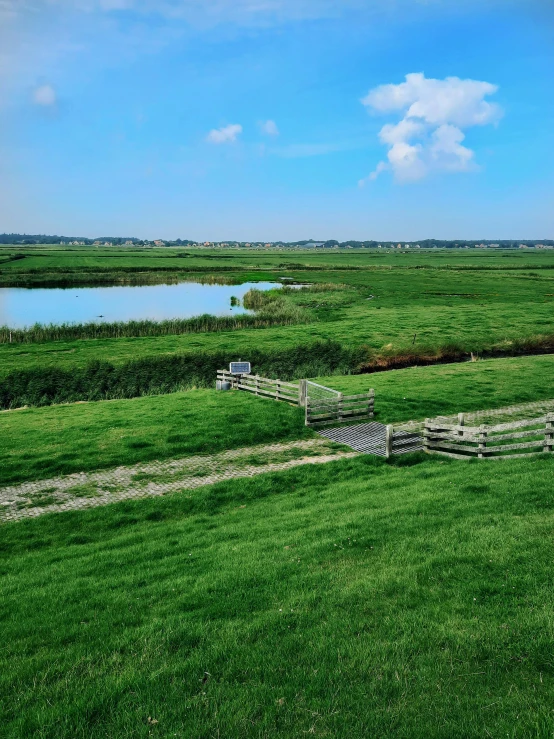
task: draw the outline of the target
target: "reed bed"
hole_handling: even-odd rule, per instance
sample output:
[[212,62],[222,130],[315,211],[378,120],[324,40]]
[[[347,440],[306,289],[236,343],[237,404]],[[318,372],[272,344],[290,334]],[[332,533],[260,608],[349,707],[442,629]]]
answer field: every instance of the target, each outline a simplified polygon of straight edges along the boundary
[[297,324],[309,320],[309,313],[283,299],[267,303],[254,314],[239,314],[232,316],[215,316],[208,314],[186,319],[172,319],[160,321],[149,320],[107,323],[61,324],[37,325],[22,329],[14,329],[7,326],[0,327],[0,343],[16,343],[25,344],[64,340],[117,338],[128,337],[144,337],[238,330],[248,328],[256,329]]

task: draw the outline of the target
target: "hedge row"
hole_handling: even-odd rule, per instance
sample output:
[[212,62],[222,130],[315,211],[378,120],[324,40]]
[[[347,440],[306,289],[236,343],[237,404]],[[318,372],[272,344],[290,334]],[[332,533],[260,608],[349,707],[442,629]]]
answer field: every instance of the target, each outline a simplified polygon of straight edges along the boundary
[[[140,358],[117,366],[107,361],[93,361],[82,368],[65,369],[60,367],[38,368],[12,371],[0,381],[0,408],[7,409],[26,406],[42,406],[56,403],[133,397],[172,392],[193,387],[214,387],[217,370],[228,366],[229,362],[237,359],[236,355],[222,351],[187,353]],[[351,349],[332,341],[272,351],[251,351],[248,358],[257,374],[287,380],[336,373],[346,374],[357,370],[368,359],[368,350],[363,347]]]

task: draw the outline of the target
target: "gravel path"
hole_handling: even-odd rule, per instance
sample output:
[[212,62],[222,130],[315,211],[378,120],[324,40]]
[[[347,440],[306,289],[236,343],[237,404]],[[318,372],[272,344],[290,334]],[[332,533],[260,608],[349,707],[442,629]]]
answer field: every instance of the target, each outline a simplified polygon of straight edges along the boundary
[[43,480],[24,483],[0,489],[0,522],[8,522],[40,516],[47,513],[90,508],[126,500],[165,495],[235,478],[250,477],[267,472],[280,471],[304,464],[317,464],[357,456],[357,452],[344,451],[326,439],[308,440],[251,447],[228,451],[209,456],[198,456],[137,465],[96,472],[84,472]]

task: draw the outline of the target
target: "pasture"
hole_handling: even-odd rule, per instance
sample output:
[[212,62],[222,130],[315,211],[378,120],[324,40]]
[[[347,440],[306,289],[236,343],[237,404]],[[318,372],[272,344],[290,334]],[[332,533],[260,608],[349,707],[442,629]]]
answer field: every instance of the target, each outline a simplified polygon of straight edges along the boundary
[[[8,738],[171,737],[353,737],[415,738],[552,737],[554,724],[552,650],[554,610],[551,582],[554,455],[499,461],[459,461],[417,453],[387,460],[365,455],[256,475],[83,510],[38,513],[35,518],[0,524],[1,735]],[[157,249],[20,248],[0,246],[0,286],[142,284],[177,280],[276,281],[285,276],[306,287],[253,298],[270,316],[264,325],[231,326],[210,322],[106,326],[99,336],[94,326],[40,327],[12,335],[0,328],[0,399],[7,410],[0,412],[0,487],[149,463],[162,467],[243,451],[246,463],[258,463],[249,452],[257,445],[290,444],[278,459],[299,458],[319,437],[304,425],[303,409],[239,392],[215,392],[215,371],[232,358],[255,358],[253,369],[281,379],[308,377],[350,395],[375,388],[375,421],[394,423],[554,398],[554,252],[451,251],[336,252]]]

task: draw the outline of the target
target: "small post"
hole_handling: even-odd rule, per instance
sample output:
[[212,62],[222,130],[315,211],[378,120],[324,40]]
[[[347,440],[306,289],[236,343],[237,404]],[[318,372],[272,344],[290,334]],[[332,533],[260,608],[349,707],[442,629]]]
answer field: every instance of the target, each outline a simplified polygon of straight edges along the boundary
[[374,389],[370,389],[368,394],[369,396],[369,402],[368,413],[369,417],[373,417],[374,415],[374,399],[375,393]]
[[430,446],[429,441],[429,437],[430,429],[427,427],[431,419],[427,418],[425,420],[425,425],[423,431],[423,448],[425,453],[429,453]]
[[546,415],[545,424],[545,429],[544,452],[554,452],[554,413],[550,413]]
[[307,400],[307,382],[304,378],[299,381],[299,388],[298,403],[300,407],[305,407]]
[[276,391],[275,398],[277,401],[280,400],[280,381],[281,380],[277,379],[276,384]]
[[483,459],[486,448],[487,438],[487,429],[485,425],[481,425],[479,428],[479,435],[478,458]]
[[258,395],[259,395],[259,376],[256,375],[255,380],[255,394]]
[[338,422],[342,422],[343,420],[343,394],[341,391],[337,397],[337,418]]
[[385,451],[385,455],[387,459],[392,455],[393,435],[394,430],[392,425],[386,425]]
[[306,400],[304,407],[305,407],[305,425],[307,426],[311,425],[309,423],[309,400]]
[[[465,414],[463,413],[459,413],[458,416],[458,425],[463,427],[465,424]],[[459,431],[458,432],[458,436],[463,437],[464,435],[464,431],[463,429]]]

